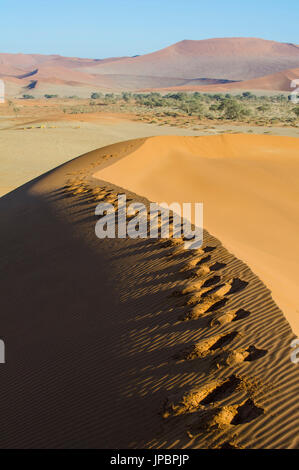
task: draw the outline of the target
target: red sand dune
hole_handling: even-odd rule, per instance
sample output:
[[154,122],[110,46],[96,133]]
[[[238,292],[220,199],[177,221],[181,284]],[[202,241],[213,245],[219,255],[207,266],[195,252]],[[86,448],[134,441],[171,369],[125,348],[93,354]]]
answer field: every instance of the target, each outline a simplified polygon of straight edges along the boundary
[[100,64],[93,68],[93,73],[117,73],[143,75],[153,75],[184,78],[196,78],[200,77],[239,80],[251,79],[295,67],[299,66],[299,49],[296,45],[281,43],[255,38],[215,38],[196,41],[184,40],[162,50],[133,58],[129,58],[117,63]]
[[177,86],[155,89],[146,89],[143,91],[157,91],[161,92],[182,91],[193,91],[218,92],[242,89],[253,90],[287,91],[291,92],[292,90],[290,86],[292,80],[299,78],[299,67],[292,69],[286,70],[262,77],[249,80],[239,81],[226,83],[201,85],[193,85],[191,80],[187,85]]
[[[3,251],[0,266],[1,285],[3,293],[0,314],[1,328],[7,347],[7,362],[2,370],[0,421],[0,448],[50,448],[151,449],[199,448],[282,449],[299,447],[298,368],[290,360],[290,344],[294,336],[286,319],[262,281],[246,265],[223,246],[225,232],[254,247],[259,265],[278,274],[277,286],[296,306],[298,279],[297,259],[298,191],[298,139],[258,136],[227,135],[203,137],[158,137],[122,142],[90,152],[55,169],[0,198],[1,221],[0,238]],[[193,197],[208,204],[205,220],[216,221],[223,238],[219,239],[205,231],[203,247],[198,250],[183,250],[183,239],[115,238],[98,239],[95,234],[95,208],[100,201],[115,203],[118,194],[127,193],[127,200],[150,204],[142,195],[166,196],[177,201],[191,201]],[[134,186],[141,194],[126,189]],[[110,180],[117,179],[122,186],[115,185]],[[271,263],[262,263],[266,256]],[[267,217],[262,217],[267,207]]]
[[0,53],[0,72],[2,71],[2,67],[7,65],[16,67],[20,69],[28,70],[39,67],[43,64],[43,65],[62,66],[73,68],[84,67],[93,65],[97,65],[100,63],[105,63],[118,60],[125,59],[120,57],[103,59],[91,59],[72,57],[65,57],[58,55],[51,55],[29,54],[14,54]]
[[[38,83],[64,84],[76,86],[93,86],[114,90],[126,90],[163,89],[167,90],[172,87],[188,90],[199,90],[201,86],[207,91],[241,88],[253,89],[288,90],[290,75],[296,79],[299,62],[299,47],[294,44],[281,43],[254,38],[218,38],[196,41],[185,40],[155,52],[135,57],[120,57],[103,59],[84,59],[73,57],[63,57],[58,55],[18,54],[0,54],[0,76],[8,81],[12,81],[20,85],[20,91],[30,83],[30,77],[18,78],[23,75],[38,70],[34,78]],[[240,83],[224,84],[212,84],[217,80],[234,80]]]

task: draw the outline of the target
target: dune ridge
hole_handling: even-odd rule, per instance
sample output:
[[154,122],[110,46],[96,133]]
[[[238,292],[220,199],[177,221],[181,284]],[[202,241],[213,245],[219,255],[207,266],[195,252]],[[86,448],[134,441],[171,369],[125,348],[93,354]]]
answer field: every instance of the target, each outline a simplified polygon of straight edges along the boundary
[[[119,192],[126,192],[128,200],[149,204],[149,200],[107,180],[99,180],[99,170],[108,171],[117,163],[125,162],[133,153],[142,152],[151,139],[138,139],[99,149],[67,163],[1,198],[0,205],[2,210],[1,241],[7,248],[1,264],[1,282],[5,295],[0,315],[1,330],[6,332],[6,344],[10,345],[9,360],[4,372],[0,410],[0,447],[144,448],[298,448],[298,370],[289,358],[290,343],[294,336],[283,314],[274,302],[269,291],[248,266],[228,252],[217,239],[205,231],[203,248],[193,251],[183,250],[182,241],[141,239],[97,239],[94,234],[95,208],[99,201],[115,201]],[[179,143],[184,147],[188,140]]]

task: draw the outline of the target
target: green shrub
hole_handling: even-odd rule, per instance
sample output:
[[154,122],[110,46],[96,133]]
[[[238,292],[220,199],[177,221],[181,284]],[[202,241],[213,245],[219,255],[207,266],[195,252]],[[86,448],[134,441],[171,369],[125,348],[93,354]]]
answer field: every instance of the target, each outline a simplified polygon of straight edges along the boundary
[[91,99],[100,99],[102,96],[102,94],[98,92],[93,92],[91,95]]
[[298,106],[294,108],[293,107],[292,112],[294,112],[296,115],[298,119],[299,117],[299,106]]

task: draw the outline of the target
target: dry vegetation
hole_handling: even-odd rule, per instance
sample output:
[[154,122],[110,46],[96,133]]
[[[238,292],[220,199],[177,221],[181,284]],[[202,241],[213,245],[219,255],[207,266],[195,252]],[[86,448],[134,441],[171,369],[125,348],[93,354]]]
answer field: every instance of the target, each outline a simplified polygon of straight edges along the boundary
[[210,121],[222,122],[230,121],[261,125],[268,125],[281,124],[291,126],[298,126],[299,109],[286,95],[262,96],[257,96],[249,92],[245,92],[240,95],[198,93],[170,93],[163,96],[159,93],[154,92],[147,94],[133,94],[125,92],[120,95],[112,94],[103,95],[95,93],[89,103],[64,109],[65,113],[87,113],[95,110],[100,111],[107,108],[111,111],[118,112],[129,112],[135,114],[141,120],[158,124],[170,124],[182,126],[187,126],[201,122]]
[[182,127],[192,127],[195,131],[197,125],[206,123],[210,124],[239,123],[260,126],[275,126],[298,127],[299,123],[299,106],[294,104],[287,95],[283,94],[268,96],[258,96],[250,92],[234,95],[229,94],[187,93],[180,92],[163,95],[156,92],[144,94],[133,94],[126,91],[121,94],[107,93],[108,94],[93,93],[90,99],[80,99],[75,96],[67,98],[60,98],[55,95],[49,95],[43,100],[36,100],[29,95],[24,95],[23,99],[8,102],[8,109],[3,107],[0,111],[0,115],[9,112],[17,117],[29,115],[33,111],[47,111],[48,116],[58,113],[62,115],[112,112],[113,113],[125,113],[134,116],[136,120],[159,125],[168,125]]

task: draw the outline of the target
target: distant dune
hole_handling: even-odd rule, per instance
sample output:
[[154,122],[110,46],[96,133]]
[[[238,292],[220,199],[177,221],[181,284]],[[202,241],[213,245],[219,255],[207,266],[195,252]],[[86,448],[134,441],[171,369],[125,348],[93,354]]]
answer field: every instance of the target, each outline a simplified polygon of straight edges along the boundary
[[0,53],[0,71],[2,66],[9,65],[26,70],[39,67],[42,65],[58,65],[67,67],[72,68],[77,68],[84,67],[92,65],[98,65],[101,61],[101,63],[105,63],[116,60],[115,61],[123,59],[123,58],[92,59],[85,59],[74,57],[65,57],[58,55],[50,55],[28,54],[16,54]]
[[291,68],[298,67],[299,63],[299,48],[295,45],[253,38],[219,38],[196,41],[185,40],[159,51],[134,58],[128,58],[117,63],[100,64],[93,68],[93,73],[117,73],[141,75],[151,75],[183,78],[190,79],[199,77],[238,80],[247,80]]
[[197,80],[190,81],[186,84],[179,86],[143,90],[144,92],[157,91],[162,93],[176,91],[188,91],[193,92],[197,91],[204,92],[219,92],[239,90],[257,90],[280,91],[290,92],[294,90],[290,86],[292,80],[298,79],[299,75],[299,68],[286,70],[262,77],[249,80],[228,82],[224,83],[193,83]]
[[[34,88],[37,95],[42,92],[44,83],[71,86],[82,94],[89,95],[89,86],[94,86],[96,90],[124,90],[173,89],[179,88],[192,91],[202,86],[205,91],[214,91],[214,86],[226,90],[240,88],[288,91],[288,73],[299,68],[299,47],[294,44],[282,43],[254,38],[216,38],[204,40],[185,40],[152,53],[133,57],[120,57],[101,59],[88,59],[63,57],[58,55],[50,55],[0,54],[0,77],[18,87],[19,95],[29,84],[30,73],[36,72],[36,83]],[[231,81],[239,83],[226,83]]]
[[[199,138],[160,137],[123,142],[90,152],[30,182],[0,199],[1,218],[0,238],[3,249],[0,271],[3,292],[0,317],[7,347],[7,363],[2,371],[0,419],[0,448],[7,448],[279,448],[298,448],[299,409],[298,402],[299,379],[297,366],[290,361],[290,344],[294,336],[286,319],[263,282],[275,274],[277,282],[276,289],[284,290],[291,304],[296,297],[298,284],[296,240],[298,217],[298,139],[233,135]],[[206,227],[213,227],[224,238],[219,240],[205,230],[203,248],[191,251],[182,249],[183,241],[146,239],[98,239],[95,235],[95,208],[100,201],[114,203],[123,191],[131,201],[150,203],[144,196],[182,201],[204,200]],[[264,271],[260,280],[247,265],[226,249],[229,244],[232,252],[244,254]],[[285,310],[288,319],[293,321],[290,311]]]

